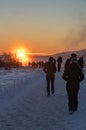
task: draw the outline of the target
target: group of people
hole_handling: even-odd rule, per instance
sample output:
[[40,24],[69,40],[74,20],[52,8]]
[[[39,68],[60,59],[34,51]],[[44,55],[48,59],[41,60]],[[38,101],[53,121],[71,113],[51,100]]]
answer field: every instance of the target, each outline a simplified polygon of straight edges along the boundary
[[[66,60],[64,67],[64,71],[63,72],[62,77],[66,82],[66,89],[68,97],[68,107],[70,114],[71,114],[76,111],[77,111],[78,105],[78,94],[80,86],[80,82],[84,80],[83,67],[84,61],[83,63],[83,59],[81,56],[78,61],[77,59],[77,57],[76,53],[72,53],[70,58]],[[53,95],[54,93],[54,85],[55,75],[56,71],[60,72],[62,62],[62,58],[60,55],[57,60],[57,66],[56,68],[56,63],[54,58],[53,57],[49,57],[49,61],[45,64],[43,70],[46,74],[46,78],[47,86],[46,88],[47,92],[47,96],[50,96],[50,91]]]

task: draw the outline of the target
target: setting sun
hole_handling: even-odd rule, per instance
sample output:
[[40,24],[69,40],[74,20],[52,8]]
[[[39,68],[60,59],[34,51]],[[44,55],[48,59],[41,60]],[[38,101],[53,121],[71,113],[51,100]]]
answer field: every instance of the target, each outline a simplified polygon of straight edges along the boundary
[[25,50],[23,49],[19,49],[21,50],[16,50],[16,55],[19,59],[23,59],[27,56],[25,54]]
[[18,60],[21,62],[22,62],[23,65],[26,66],[29,64],[27,63],[31,61],[31,58],[28,56],[26,51],[28,51],[24,48],[18,48],[17,50],[17,48],[13,50],[13,52]]

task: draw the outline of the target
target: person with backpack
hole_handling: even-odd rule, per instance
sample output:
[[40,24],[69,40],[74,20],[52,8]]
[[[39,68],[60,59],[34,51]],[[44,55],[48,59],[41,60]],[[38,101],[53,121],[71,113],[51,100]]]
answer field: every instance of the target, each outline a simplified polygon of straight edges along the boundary
[[76,59],[77,57],[76,53],[72,53],[70,58],[67,59],[64,66],[65,70],[67,69],[71,61],[71,59],[75,57]]
[[47,87],[46,88],[47,92],[47,96],[50,96],[50,90],[53,95],[54,93],[54,82],[55,78],[56,66],[54,62],[54,61],[53,57],[49,57],[49,61],[45,64],[43,70],[46,74]]
[[80,86],[80,82],[84,80],[84,76],[83,72],[80,68],[78,64],[76,56],[75,58],[74,56],[71,60],[71,61],[67,69],[65,69],[63,74],[62,77],[66,82],[66,87],[68,98],[68,105],[69,113],[71,114],[76,111],[77,111],[78,107],[78,94]]

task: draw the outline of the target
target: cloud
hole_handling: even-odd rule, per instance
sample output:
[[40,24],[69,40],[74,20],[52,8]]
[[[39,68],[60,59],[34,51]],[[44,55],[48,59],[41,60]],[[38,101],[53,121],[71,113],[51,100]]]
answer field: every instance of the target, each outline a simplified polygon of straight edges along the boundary
[[65,44],[65,50],[75,50],[80,49],[81,46],[82,48],[86,47],[85,43],[86,45],[86,26],[84,26],[78,29],[77,30],[77,31],[72,29],[71,32],[70,30],[64,40]]

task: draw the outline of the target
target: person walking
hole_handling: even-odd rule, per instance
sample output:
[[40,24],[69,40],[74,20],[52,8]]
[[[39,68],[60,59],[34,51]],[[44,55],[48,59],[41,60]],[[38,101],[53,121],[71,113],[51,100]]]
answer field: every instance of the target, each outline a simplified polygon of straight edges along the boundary
[[47,92],[47,96],[50,96],[50,90],[53,95],[54,93],[54,82],[55,78],[56,66],[54,62],[54,61],[53,57],[49,57],[49,61],[45,64],[43,70],[46,74],[47,87],[46,88]]
[[65,69],[63,74],[62,77],[66,82],[66,87],[68,98],[68,105],[69,113],[71,114],[76,111],[77,111],[78,107],[78,94],[80,86],[80,83],[83,79],[84,81],[84,76],[83,72],[79,66],[77,62],[77,58],[75,57],[74,56],[71,60],[71,61],[67,69]]
[[82,70],[84,66],[84,60],[83,56],[78,59],[78,63]]
[[58,72],[60,72],[62,61],[62,57],[60,55],[57,60],[57,64]]

